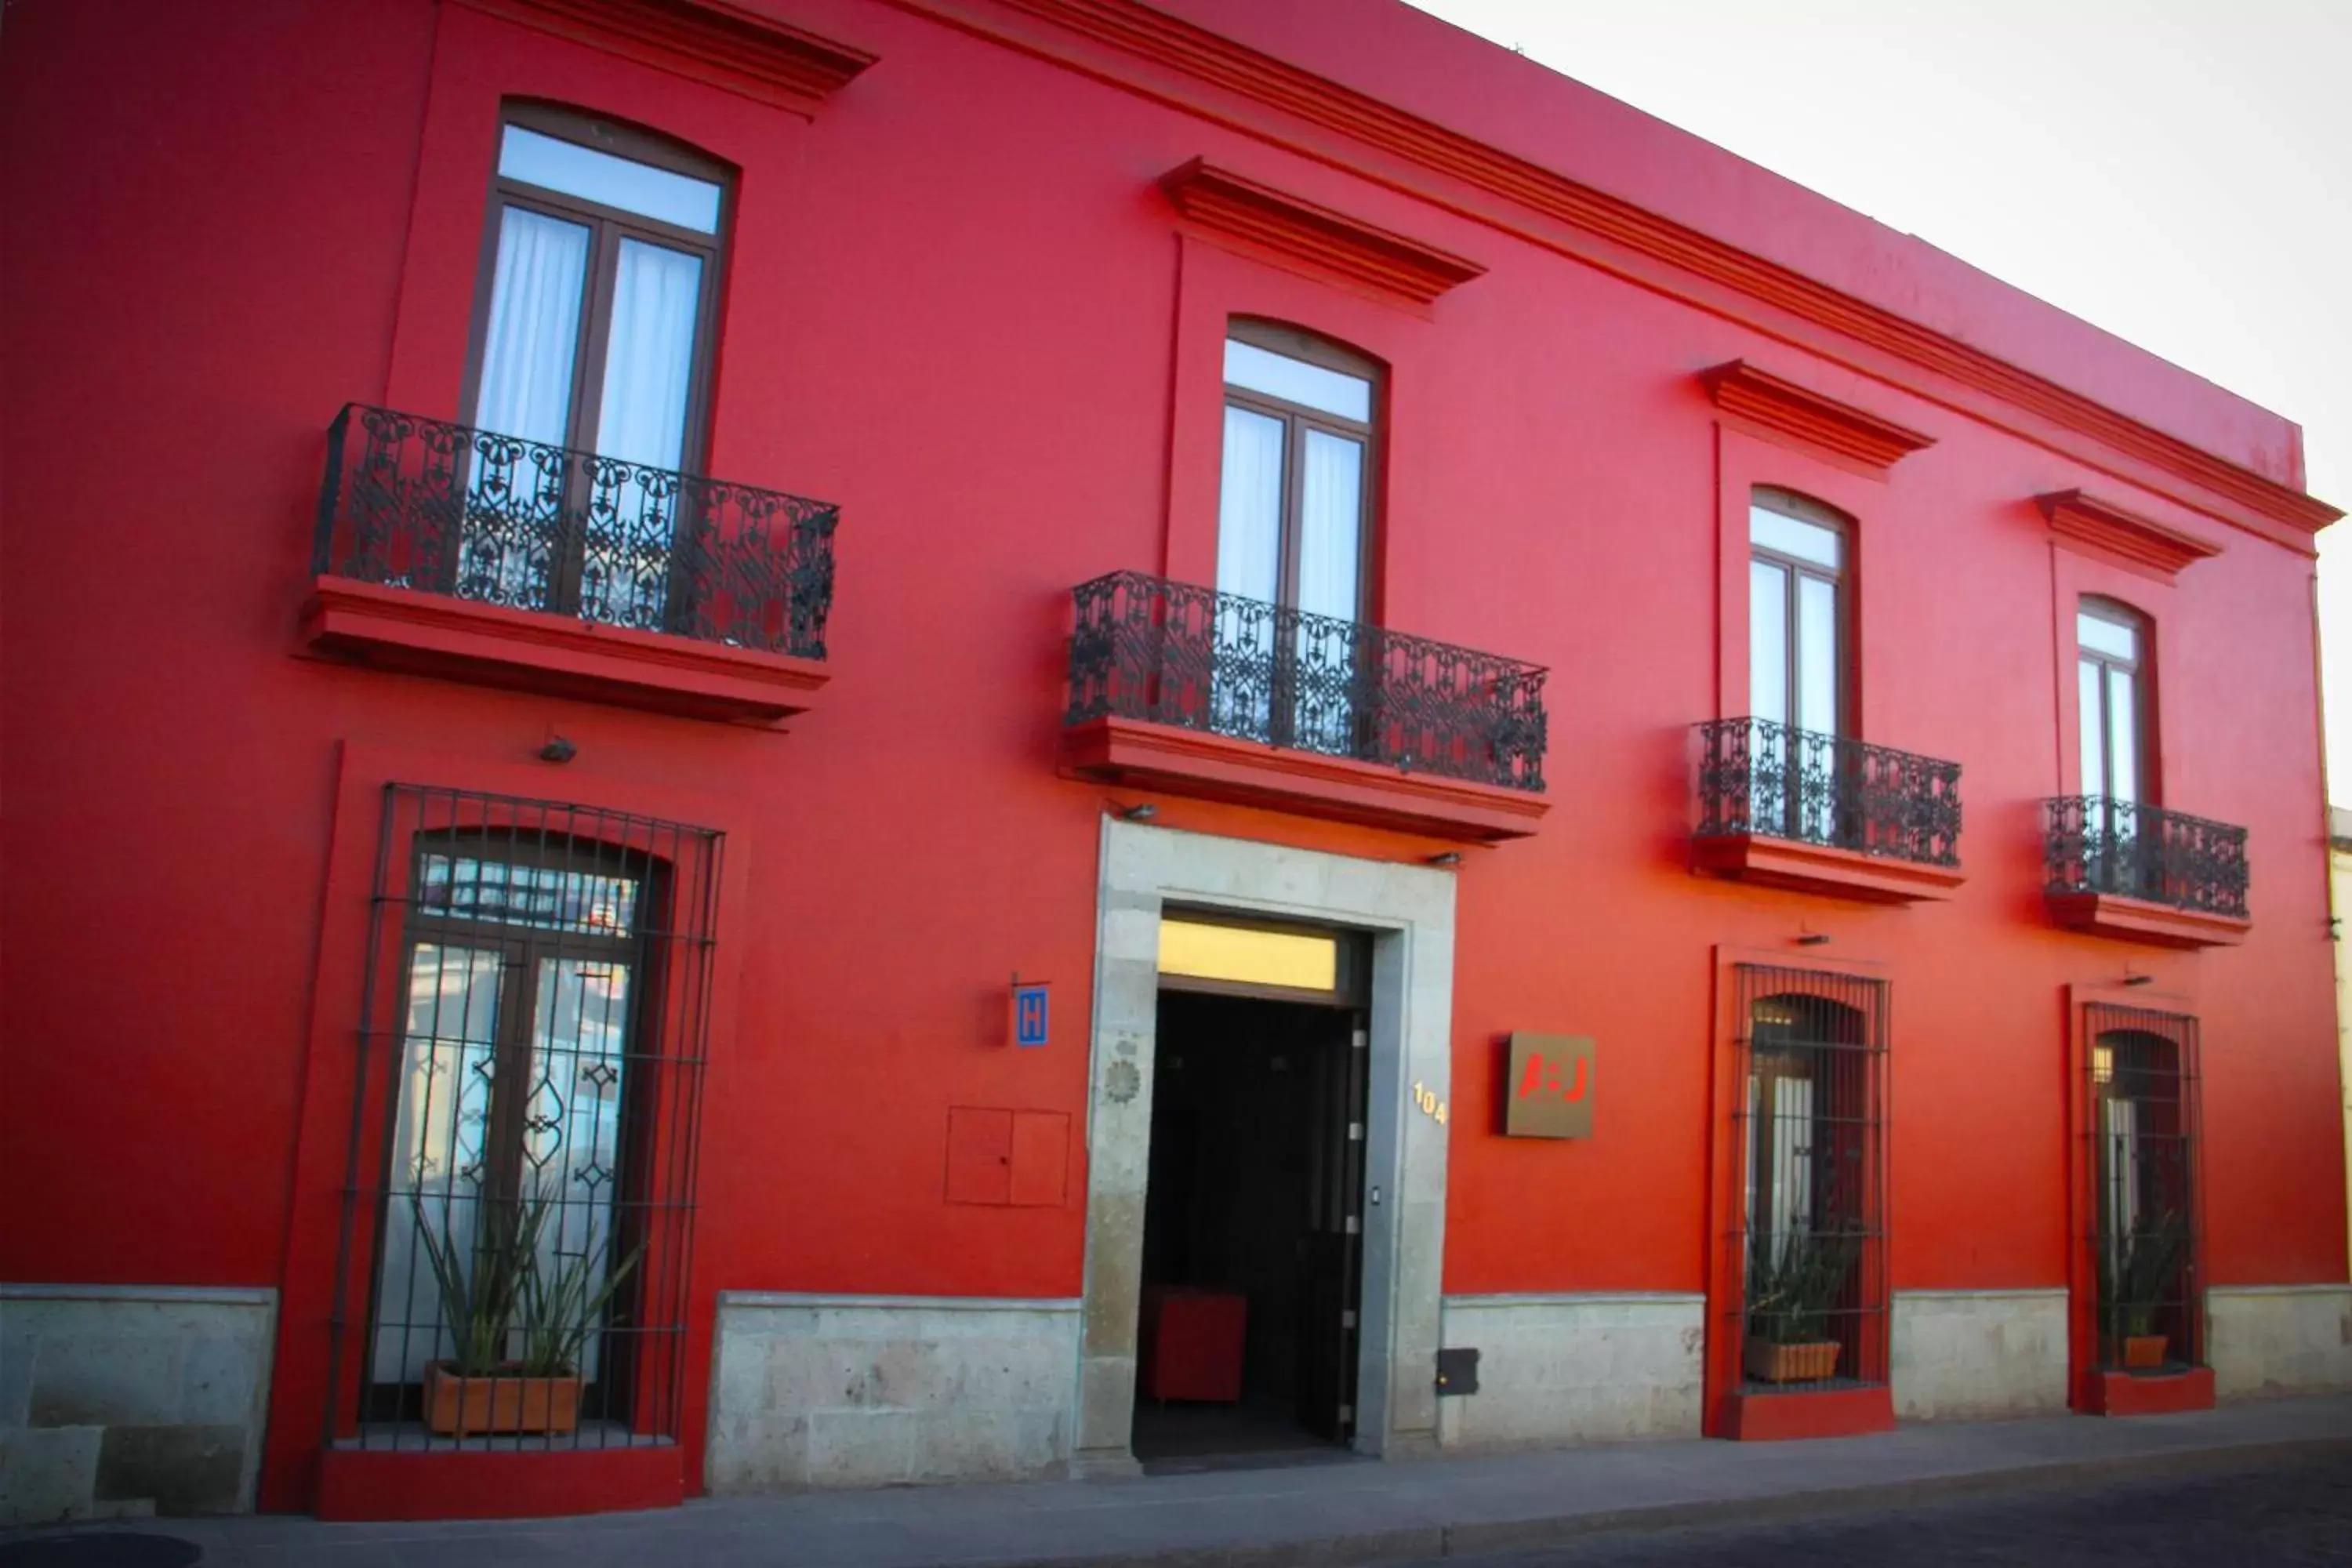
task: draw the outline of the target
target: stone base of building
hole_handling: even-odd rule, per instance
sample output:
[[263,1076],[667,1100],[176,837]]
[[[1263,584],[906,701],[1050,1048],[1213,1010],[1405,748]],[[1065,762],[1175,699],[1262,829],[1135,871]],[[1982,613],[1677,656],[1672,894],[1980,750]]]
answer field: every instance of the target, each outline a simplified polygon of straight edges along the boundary
[[152,1514],[183,1515],[245,1511],[253,1508],[274,1336],[276,1293],[267,1289],[0,1284],[0,1525]]
[[2210,1288],[2207,1293],[2207,1364],[2212,1369],[2218,1396],[2224,1399],[2319,1394],[2352,1390],[2352,1283],[2292,1286]]
[[704,1482],[713,1495],[790,1489],[1030,1479],[1067,1474],[1071,1460],[1081,1309],[1079,1300],[856,1296],[722,1292],[719,1298],[713,1393]]
[[1622,1293],[1614,1294],[1517,1294],[1447,1296],[1443,1305],[1444,1345],[1479,1350],[1478,1393],[1438,1400],[1438,1441],[1448,1449],[1495,1449],[1653,1437],[1692,1437],[1701,1431],[1705,1301],[1698,1294]]
[[1902,1419],[1982,1419],[2053,1414],[2066,1409],[2069,1345],[2068,1291],[2053,1289],[1898,1291],[1892,1308],[1891,1380],[1895,1413]]

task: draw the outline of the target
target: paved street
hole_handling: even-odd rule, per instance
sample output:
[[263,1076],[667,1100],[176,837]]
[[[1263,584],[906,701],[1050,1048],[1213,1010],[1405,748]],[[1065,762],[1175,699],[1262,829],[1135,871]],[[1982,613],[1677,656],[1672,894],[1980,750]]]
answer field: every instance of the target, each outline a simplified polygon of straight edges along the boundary
[[1648,1564],[1711,1568],[1782,1563],[1929,1568],[1948,1564],[2062,1565],[2128,1563],[2147,1568],[2352,1563],[2352,1443],[2318,1455],[2255,1465],[2224,1464],[2199,1475],[2138,1478],[2058,1487],[2033,1485],[1918,1507],[1883,1509],[1766,1526],[1731,1525],[1593,1536],[1549,1550],[1444,1561],[1481,1568],[1636,1568]]

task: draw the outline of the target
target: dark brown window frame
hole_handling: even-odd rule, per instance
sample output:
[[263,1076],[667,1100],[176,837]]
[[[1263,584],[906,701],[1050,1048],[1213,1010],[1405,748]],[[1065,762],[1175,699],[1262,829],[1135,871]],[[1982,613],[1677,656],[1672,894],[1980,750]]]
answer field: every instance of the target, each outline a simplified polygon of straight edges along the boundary
[[[594,452],[621,244],[626,238],[695,255],[703,264],[677,472],[699,475],[706,464],[726,254],[734,222],[736,182],[732,166],[660,133],[585,111],[535,100],[509,100],[503,107],[489,152],[490,172],[461,397],[467,425],[480,428],[478,404],[504,212],[509,206],[588,227],[591,244],[575,342],[563,448]],[[509,178],[499,172],[505,137],[509,125],[719,186],[716,229],[708,234]],[[576,540],[554,565],[549,590],[552,606],[568,611],[579,602],[583,561]],[[673,533],[673,552],[688,533],[692,520],[680,516]]]
[[[2119,601],[2095,594],[2078,596],[2075,644],[2077,677],[2074,684],[2079,694],[2081,665],[2088,662],[2100,668],[2098,726],[2108,776],[2096,781],[2079,780],[2079,795],[2112,800],[2115,766],[2108,704],[2108,670],[2120,670],[2133,677],[2136,785],[2135,804],[2159,808],[2154,662],[2154,622],[2150,616]],[[2137,654],[2128,659],[2086,646],[2080,640],[2079,620],[2085,616],[2128,630],[2134,636]],[[2089,717],[2077,712],[2076,755],[2080,754],[2082,728]]]
[[[1828,583],[1832,590],[1838,646],[1833,666],[1836,687],[1835,736],[1859,740],[1857,676],[1853,603],[1854,561],[1857,530],[1854,520],[1842,511],[1794,491],[1770,486],[1752,487],[1748,506],[1833,531],[1839,537],[1841,566],[1832,569],[1755,542],[1749,523],[1748,559],[1778,566],[1789,574],[1784,597],[1782,667],[1789,702],[1786,717],[1751,714],[1750,718],[1771,718],[1794,729],[1801,668],[1799,590],[1803,576]],[[1754,596],[1750,589],[1749,616],[1754,614]]]
[[1284,487],[1278,527],[1280,550],[1276,602],[1286,608],[1297,608],[1302,526],[1305,435],[1309,429],[1360,443],[1365,457],[1359,500],[1357,580],[1350,619],[1369,623],[1378,539],[1379,501],[1386,390],[1384,368],[1380,363],[1306,331],[1257,319],[1235,317],[1227,321],[1226,339],[1369,382],[1370,417],[1361,423],[1224,382],[1220,367],[1223,404],[1281,421],[1284,426]]

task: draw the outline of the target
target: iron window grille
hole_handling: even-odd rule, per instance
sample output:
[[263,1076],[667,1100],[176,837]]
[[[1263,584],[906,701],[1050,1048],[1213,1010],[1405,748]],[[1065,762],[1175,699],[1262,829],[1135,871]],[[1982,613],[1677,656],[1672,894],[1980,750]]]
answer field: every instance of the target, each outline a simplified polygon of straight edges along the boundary
[[331,426],[314,546],[313,573],[527,611],[567,615],[595,623],[814,659],[824,658],[837,506],[357,404],[346,405]]
[[1958,867],[1962,813],[1958,786],[1961,765],[1758,718],[1732,718],[1698,724],[1699,837],[1756,836],[1800,841],[1927,865]]
[[2245,828],[2098,795],[2057,797],[2047,802],[2046,889],[2052,894],[2093,893],[2128,897],[2183,910],[2238,919],[2247,918],[2250,875]]
[[[682,1402],[688,1284],[722,835],[715,831],[584,806],[397,784],[386,786],[361,1008],[334,1313],[326,1441],[374,1448],[577,1448],[676,1441]],[[457,1372],[462,1334],[489,1371],[452,1428],[448,1373]],[[548,1398],[577,1407],[571,1431],[530,1427]],[[570,1312],[575,1343],[549,1362],[567,1321],[555,1296],[572,1288],[592,1309]],[[457,1310],[442,1285],[452,1273],[473,1298]],[[488,1282],[520,1277],[535,1284],[507,1298]],[[539,1375],[572,1386],[552,1394],[524,1381]]]
[[1743,1386],[1761,1393],[1878,1385],[1887,1381],[1889,1285],[1885,1249],[1885,1122],[1889,994],[1885,983],[1821,971],[1744,964],[1736,967],[1736,1081],[1742,1086],[1733,1110],[1743,1193],[1730,1247],[1741,1286],[1724,1329],[1738,1346]]
[[1213,590],[1121,571],[1075,588],[1076,629],[1071,642],[1066,722],[1074,725],[1106,717],[1131,719],[1540,794],[1547,731],[1543,667]]
[[2102,1004],[2085,1006],[2087,1135],[2094,1144],[2087,1165],[2095,1190],[2089,1209],[2097,1363],[2102,1369],[2154,1374],[2181,1371],[2204,1364],[2202,1210],[2200,1163],[2199,1023],[2195,1017]]

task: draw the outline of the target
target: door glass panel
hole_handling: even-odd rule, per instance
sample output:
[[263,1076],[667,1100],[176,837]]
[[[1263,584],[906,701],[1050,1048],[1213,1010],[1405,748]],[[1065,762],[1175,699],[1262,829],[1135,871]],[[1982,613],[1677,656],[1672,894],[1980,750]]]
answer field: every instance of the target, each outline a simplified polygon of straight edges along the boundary
[[1310,428],[1304,435],[1297,608],[1331,621],[1301,624],[1292,679],[1293,743],[1309,749],[1347,755],[1354,751],[1355,689],[1358,678],[1355,617],[1359,609],[1360,529],[1364,450],[1361,442]]
[[[474,417],[478,428],[559,448],[568,438],[590,240],[588,227],[509,205],[501,211],[499,247]],[[567,476],[562,461],[524,447],[483,441],[471,455],[456,590],[459,595],[519,607],[549,608],[562,534]]]
[[462,1258],[469,1255],[484,1185],[503,959],[498,951],[420,942],[411,948],[397,1109],[390,1155],[373,1356],[375,1383],[417,1383],[426,1363],[454,1350],[444,1330],[436,1281],[417,1236],[416,1209],[421,1204],[427,1225]]
[[2131,671],[2111,667],[2106,669],[2107,695],[2108,749],[2112,765],[2109,793],[2118,801],[2136,802],[2139,797],[2140,767],[2136,725],[2137,715],[2136,679]]
[[1284,483],[1284,422],[1229,405],[1225,409],[1216,584],[1220,595],[1210,657],[1212,728],[1220,732],[1266,740],[1270,733],[1275,623],[1267,605],[1278,597]]
[[2105,725],[2102,704],[2102,665],[2090,659],[2078,662],[2078,726],[2080,736],[2080,787],[2083,795],[2105,796],[2108,792]]
[[1840,658],[1836,588],[1831,582],[1807,575],[1799,577],[1798,697],[1796,723],[1801,728],[1826,735],[1840,732],[1839,674]]
[[[586,1269],[593,1295],[614,1263],[613,1206],[618,1160],[631,971],[621,962],[580,958],[542,958],[538,964],[531,1052],[524,1110],[522,1155],[528,1188],[552,1205],[539,1247],[543,1279],[556,1279],[566,1269]],[[593,1337],[581,1349],[583,1376],[594,1380],[597,1346]]]
[[598,455],[616,461],[598,464],[589,509],[582,586],[583,614],[590,619],[649,630],[662,629],[680,494],[675,469],[681,468],[703,266],[696,256],[625,237],[620,243],[596,438]]
[[499,175],[709,235],[718,231],[721,190],[719,184],[618,156],[516,125],[507,125],[502,135],[499,170]]
[[1360,423],[1370,423],[1371,384],[1368,379],[1320,366],[1231,338],[1225,343],[1224,383]]

